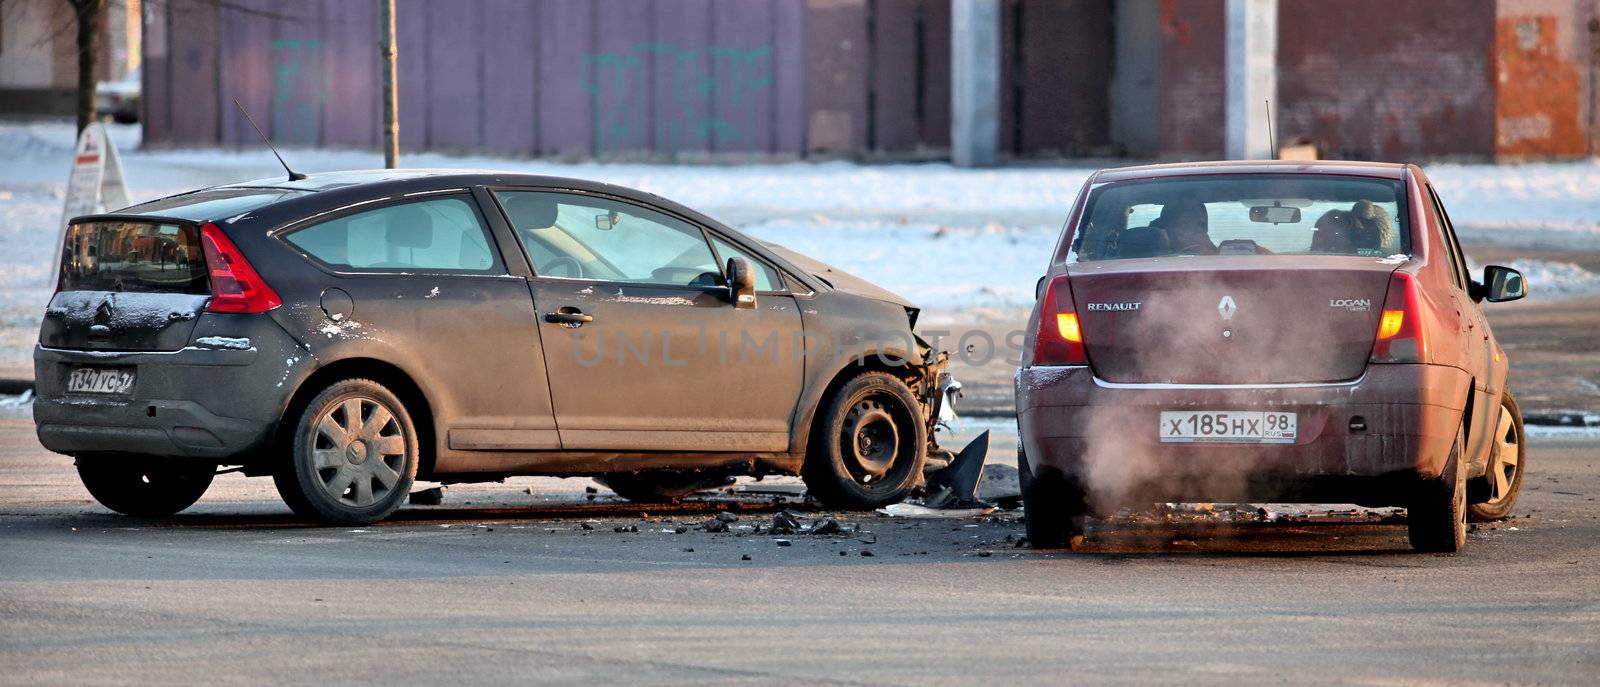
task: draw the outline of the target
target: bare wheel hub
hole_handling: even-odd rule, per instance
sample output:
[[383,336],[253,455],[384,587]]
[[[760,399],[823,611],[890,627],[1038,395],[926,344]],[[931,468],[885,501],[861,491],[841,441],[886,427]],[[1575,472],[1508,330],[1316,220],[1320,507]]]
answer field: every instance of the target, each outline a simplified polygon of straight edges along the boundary
[[899,451],[899,430],[894,417],[877,398],[869,397],[857,402],[846,415],[842,439],[852,475],[864,483],[880,478],[891,468]]
[[403,430],[392,410],[378,399],[355,396],[325,410],[312,430],[311,459],[316,480],[326,493],[342,504],[357,507],[369,506],[387,497],[398,483],[410,447]]

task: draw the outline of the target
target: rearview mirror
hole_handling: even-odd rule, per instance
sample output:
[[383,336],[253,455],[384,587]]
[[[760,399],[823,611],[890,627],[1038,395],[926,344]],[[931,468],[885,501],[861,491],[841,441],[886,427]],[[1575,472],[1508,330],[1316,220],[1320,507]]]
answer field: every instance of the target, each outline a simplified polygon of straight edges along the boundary
[[1495,265],[1489,265],[1484,268],[1484,283],[1486,287],[1485,301],[1494,302],[1502,302],[1520,299],[1526,295],[1526,283],[1524,275],[1516,269]]
[[756,296],[755,273],[751,266],[743,257],[729,257],[726,270],[731,299],[735,307],[739,309],[754,309],[756,305]]
[[1254,206],[1250,208],[1249,217],[1252,222],[1256,222],[1276,224],[1292,224],[1301,222],[1301,212],[1299,208],[1274,205],[1272,206]]
[[621,217],[620,213],[614,211],[595,216],[596,229],[607,231],[614,229],[620,222]]

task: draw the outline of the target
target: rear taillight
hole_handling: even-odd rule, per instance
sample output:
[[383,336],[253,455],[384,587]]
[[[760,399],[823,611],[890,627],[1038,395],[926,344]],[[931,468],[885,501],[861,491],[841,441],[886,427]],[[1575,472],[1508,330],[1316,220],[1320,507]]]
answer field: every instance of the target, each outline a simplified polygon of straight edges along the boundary
[[281,305],[281,299],[253,268],[238,249],[220,228],[208,222],[200,227],[202,246],[208,268],[212,295],[206,310],[221,313],[263,313]]
[[1372,362],[1399,363],[1417,363],[1427,359],[1426,342],[1421,329],[1418,287],[1413,276],[1403,272],[1396,272],[1392,274],[1380,317],[1372,355]]
[[1067,277],[1063,275],[1053,279],[1046,288],[1040,308],[1039,330],[1036,335],[1033,359],[1033,365],[1087,365],[1082,327],[1075,309]]

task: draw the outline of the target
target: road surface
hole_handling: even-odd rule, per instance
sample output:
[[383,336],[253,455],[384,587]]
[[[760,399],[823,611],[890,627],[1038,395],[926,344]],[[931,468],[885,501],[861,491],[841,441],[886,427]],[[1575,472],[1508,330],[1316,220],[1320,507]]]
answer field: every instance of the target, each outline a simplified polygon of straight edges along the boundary
[[366,528],[313,528],[297,523],[275,499],[269,481],[225,475],[192,511],[164,520],[117,517],[90,502],[64,459],[38,447],[29,420],[0,420],[0,683],[413,683],[417,682],[970,684],[975,683],[1150,682],[1589,683],[1600,666],[1600,477],[1596,436],[1536,439],[1531,451],[1529,488],[1514,522],[1476,529],[1462,555],[1415,555],[1405,548],[1404,527],[1366,514],[1322,516],[1315,522],[1237,522],[1218,516],[1149,517],[1095,525],[1086,552],[1045,554],[1012,547],[1023,526],[1011,513],[955,520],[905,520],[860,513],[832,514],[861,533],[825,537],[719,534],[693,529],[720,508],[738,512],[736,526],[771,522],[771,496],[741,496],[645,513],[600,491],[591,501],[581,480],[525,480],[450,489],[444,506],[404,508],[392,522]]

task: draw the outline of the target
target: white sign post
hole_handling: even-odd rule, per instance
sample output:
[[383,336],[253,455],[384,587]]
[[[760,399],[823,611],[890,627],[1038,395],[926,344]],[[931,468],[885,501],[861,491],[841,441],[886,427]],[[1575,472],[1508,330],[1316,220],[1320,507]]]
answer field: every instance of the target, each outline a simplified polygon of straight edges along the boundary
[[[105,212],[110,209],[120,209],[129,205],[122,167],[115,147],[101,123],[95,122],[86,127],[79,135],[65,198],[64,209],[56,245],[63,246],[68,222],[74,217]],[[52,287],[59,282],[59,274],[53,274]],[[59,258],[55,266],[59,270]]]

